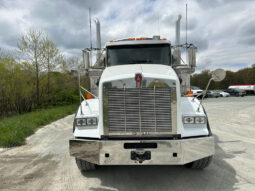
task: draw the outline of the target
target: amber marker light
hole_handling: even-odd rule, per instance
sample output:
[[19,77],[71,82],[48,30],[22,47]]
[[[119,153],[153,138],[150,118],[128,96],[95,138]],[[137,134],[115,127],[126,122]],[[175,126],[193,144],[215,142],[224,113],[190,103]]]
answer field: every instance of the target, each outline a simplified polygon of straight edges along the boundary
[[85,96],[86,99],[92,99],[93,98],[91,94],[87,93]]
[[193,93],[193,91],[187,91],[187,93],[188,97],[192,97]]
[[146,38],[142,38],[142,40],[148,40]]
[[114,40],[110,40],[109,42],[114,42]]
[[131,38],[128,40],[132,41],[136,39],[135,38]]
[[167,38],[163,38],[162,40],[167,40]]
[[136,38],[136,40],[142,40],[140,38]]

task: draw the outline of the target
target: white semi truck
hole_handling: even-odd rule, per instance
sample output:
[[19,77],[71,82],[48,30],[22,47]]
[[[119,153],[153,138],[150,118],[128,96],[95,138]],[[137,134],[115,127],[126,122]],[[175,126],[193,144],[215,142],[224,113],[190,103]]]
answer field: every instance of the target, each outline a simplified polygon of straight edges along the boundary
[[[150,38],[130,38],[110,41],[101,50],[99,21],[97,19],[97,60],[95,65],[91,68],[89,55],[92,49],[83,50],[85,68],[90,78],[90,91],[80,87],[87,92],[86,96],[81,95],[83,99],[75,116],[73,126],[73,139],[69,140],[70,155],[75,157],[78,168],[82,171],[94,170],[99,165],[184,165],[188,167],[202,169],[209,165],[215,152],[214,138],[211,132],[206,113],[200,102],[194,97],[189,97],[186,92],[190,90],[190,76],[195,70],[196,54],[196,47],[191,44],[180,45],[180,16],[176,23],[176,42],[174,46],[167,40],[158,36]],[[187,47],[188,64],[182,64],[180,47]],[[216,72],[213,79],[217,78]]]

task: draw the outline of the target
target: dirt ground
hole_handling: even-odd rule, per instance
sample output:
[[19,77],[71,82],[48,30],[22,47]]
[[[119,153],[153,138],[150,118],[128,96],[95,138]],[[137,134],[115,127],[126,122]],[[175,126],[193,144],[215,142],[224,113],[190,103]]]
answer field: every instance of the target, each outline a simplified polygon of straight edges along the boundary
[[240,98],[234,97],[228,98],[208,99],[204,101],[204,105],[207,111],[211,127],[216,139],[216,154],[211,165],[204,170],[195,170],[187,169],[182,166],[107,166],[101,167],[95,171],[87,173],[81,173],[76,166],[74,159],[69,156],[68,145],[68,139],[72,137],[72,127],[73,115],[57,121],[40,129],[33,135],[27,139],[27,145],[15,148],[0,150],[0,190],[47,190],[51,191],[58,190],[79,190],[108,191],[119,190],[123,191],[142,190],[150,191],[159,190],[193,190],[197,191],[212,190],[255,190],[255,96],[249,97]]

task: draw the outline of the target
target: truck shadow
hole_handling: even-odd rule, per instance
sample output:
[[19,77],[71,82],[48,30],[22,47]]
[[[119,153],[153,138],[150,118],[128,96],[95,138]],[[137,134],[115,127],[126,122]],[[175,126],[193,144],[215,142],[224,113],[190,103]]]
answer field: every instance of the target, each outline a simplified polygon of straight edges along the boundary
[[225,153],[218,145],[219,140],[217,136],[215,136],[216,144],[216,154],[211,165],[207,168],[203,170],[188,169],[183,166],[113,166],[103,166],[96,170],[92,172],[82,173],[86,178],[97,178],[101,180],[101,188],[90,188],[91,190],[96,191],[106,191],[119,190],[123,191],[140,190],[152,191],[159,190],[163,191],[164,190],[203,190],[234,190],[234,186],[237,181],[236,176],[236,172],[229,164],[224,161],[224,159],[229,158],[233,158],[234,155]]

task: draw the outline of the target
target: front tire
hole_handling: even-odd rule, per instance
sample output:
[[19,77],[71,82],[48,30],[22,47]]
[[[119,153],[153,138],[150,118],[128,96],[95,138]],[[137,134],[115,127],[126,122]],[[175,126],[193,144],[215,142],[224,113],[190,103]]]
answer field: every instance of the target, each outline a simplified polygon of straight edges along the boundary
[[198,169],[203,169],[209,166],[212,160],[213,156],[208,156],[210,157],[203,158],[192,162],[185,165],[187,168]]
[[81,159],[75,158],[77,166],[78,166],[79,170],[84,172],[87,171],[92,171],[96,169],[96,165],[94,164]]

